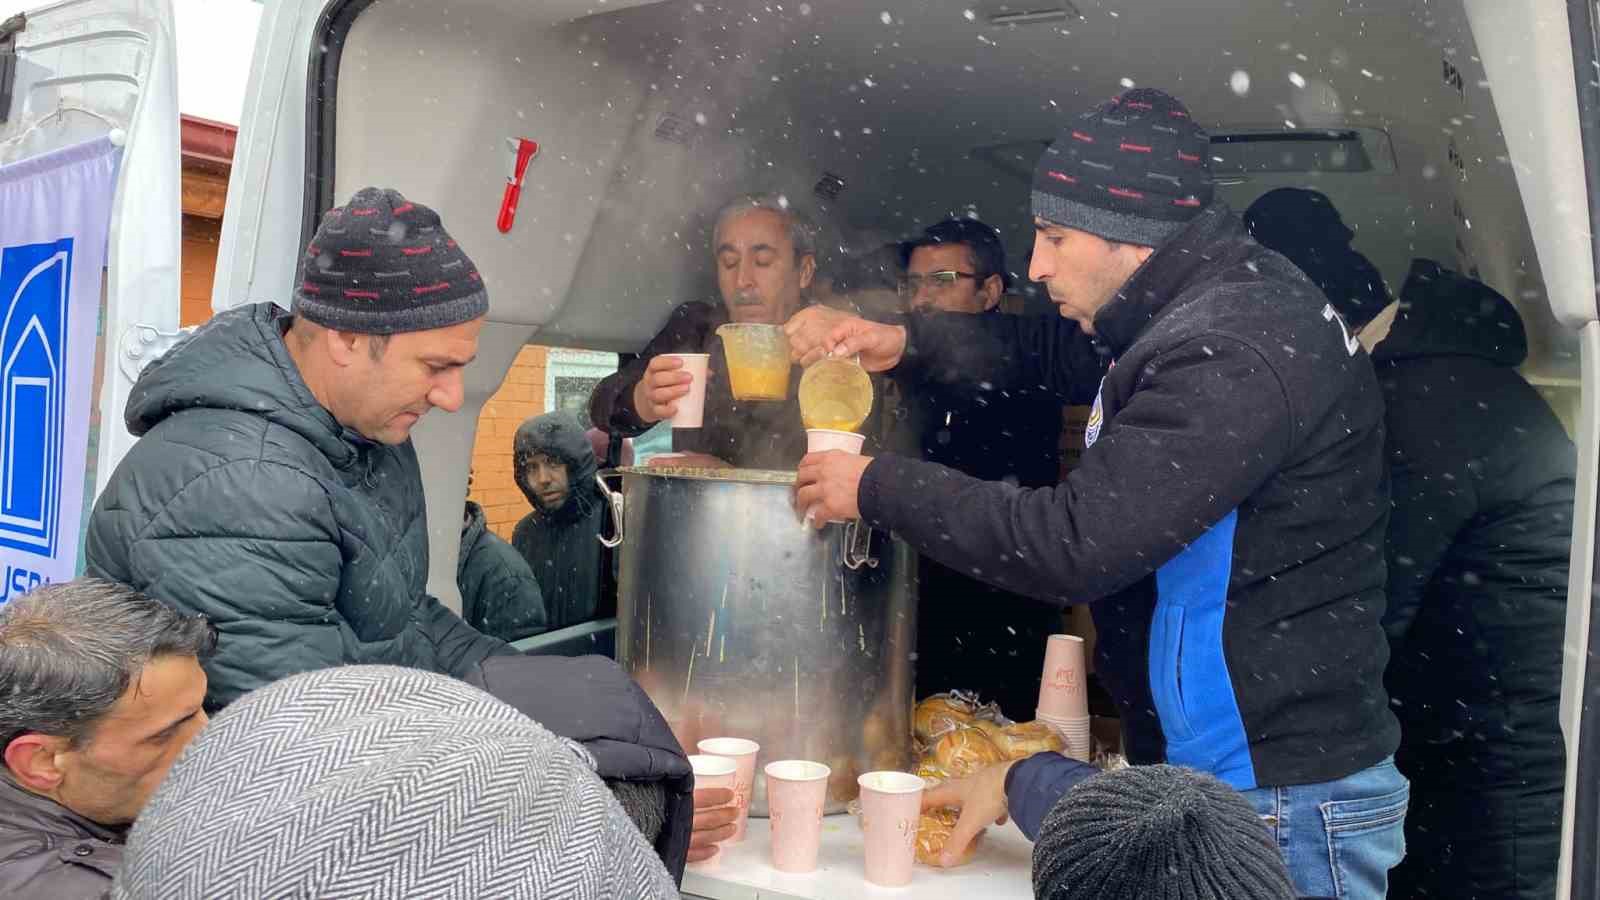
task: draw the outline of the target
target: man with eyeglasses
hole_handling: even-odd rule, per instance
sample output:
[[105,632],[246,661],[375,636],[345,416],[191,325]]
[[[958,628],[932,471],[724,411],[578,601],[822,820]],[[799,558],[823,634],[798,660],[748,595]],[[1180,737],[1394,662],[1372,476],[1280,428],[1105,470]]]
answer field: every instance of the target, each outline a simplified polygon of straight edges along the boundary
[[[1061,616],[1056,610],[995,587],[924,557],[921,561],[917,684],[923,694],[957,689],[970,690],[998,703],[1013,718],[1032,719],[1047,636],[1060,630]],[[917,377],[900,377],[910,428],[917,437],[921,458],[983,480],[1005,482],[1027,488],[1051,487],[1058,479],[1062,404],[1055,394],[1025,387],[973,391],[956,387],[948,379]],[[911,316],[918,319],[951,314],[1001,318],[1000,300],[1010,284],[1004,247],[995,228],[974,218],[953,218],[928,227],[921,235],[900,244],[900,298]],[[982,617],[972,615],[975,600],[987,611]]]

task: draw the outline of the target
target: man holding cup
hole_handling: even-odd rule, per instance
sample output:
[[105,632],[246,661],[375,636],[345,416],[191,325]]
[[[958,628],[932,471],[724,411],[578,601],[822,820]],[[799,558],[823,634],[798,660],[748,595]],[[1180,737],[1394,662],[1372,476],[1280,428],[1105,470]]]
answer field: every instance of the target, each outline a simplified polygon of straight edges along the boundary
[[[634,437],[663,419],[673,419],[673,465],[790,468],[805,453],[805,436],[794,400],[792,379],[787,403],[745,402],[733,398],[724,354],[716,351],[718,328],[731,323],[781,325],[802,307],[816,273],[816,232],[814,226],[781,195],[761,194],[739,198],[718,213],[712,237],[713,257],[722,305],[693,301],[677,307],[660,333],[640,352],[639,357],[598,383],[591,397],[590,416],[596,426],[611,433]],[[703,399],[701,410],[686,404]]]
[[[810,455],[800,465],[795,506],[815,521],[861,518],[951,567],[1053,604],[1091,602],[1099,636],[1096,667],[1121,710],[1127,755],[1134,764],[1167,762],[1206,771],[1244,793],[1276,835],[1302,895],[1382,898],[1389,870],[1403,857],[1402,824],[1409,788],[1392,763],[1399,735],[1381,680],[1388,653],[1380,624],[1385,576],[1383,537],[1388,508],[1383,461],[1382,401],[1370,361],[1316,288],[1286,260],[1252,241],[1237,216],[1213,198],[1207,137],[1180,102],[1159,91],[1138,88],[1075,118],[1038,162],[1031,193],[1037,239],[1029,277],[1046,285],[1060,318],[934,316],[902,326],[876,324],[824,310],[804,310],[787,325],[794,354],[802,363],[831,353],[859,354],[866,368],[920,367],[932,377],[996,386],[1045,384],[1073,402],[1095,402],[1081,465],[1056,489],[1028,489],[972,478],[937,465],[893,456]],[[1049,753],[1010,769],[1012,787],[1053,781],[1037,770],[1079,765]]]

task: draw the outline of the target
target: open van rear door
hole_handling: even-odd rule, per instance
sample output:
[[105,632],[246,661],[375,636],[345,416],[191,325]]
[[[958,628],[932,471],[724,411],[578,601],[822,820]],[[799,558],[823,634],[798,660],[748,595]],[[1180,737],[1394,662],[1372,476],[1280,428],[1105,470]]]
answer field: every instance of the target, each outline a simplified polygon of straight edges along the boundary
[[[61,460],[61,479],[82,478],[85,512],[134,439],[120,423],[128,395],[142,367],[178,337],[180,301],[180,125],[177,101],[174,17],[170,0],[64,0],[27,11],[0,24],[0,165],[20,162],[106,136],[123,147],[112,206],[93,379],[88,453],[82,458]],[[10,592],[10,582],[0,585],[0,603]],[[82,544],[82,534],[60,536]]]

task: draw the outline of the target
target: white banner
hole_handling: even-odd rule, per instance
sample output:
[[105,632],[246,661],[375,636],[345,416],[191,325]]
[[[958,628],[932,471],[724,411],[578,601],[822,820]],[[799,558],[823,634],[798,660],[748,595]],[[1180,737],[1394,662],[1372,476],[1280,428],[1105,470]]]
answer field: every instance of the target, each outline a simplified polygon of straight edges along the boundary
[[0,576],[0,603],[42,583],[71,580],[78,572],[101,293],[112,205],[121,150],[104,138],[0,167]]

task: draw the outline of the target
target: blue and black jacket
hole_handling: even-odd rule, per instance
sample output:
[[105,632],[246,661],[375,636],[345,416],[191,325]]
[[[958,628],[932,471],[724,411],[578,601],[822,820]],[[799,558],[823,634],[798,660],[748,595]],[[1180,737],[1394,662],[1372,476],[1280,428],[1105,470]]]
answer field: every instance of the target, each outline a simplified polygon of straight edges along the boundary
[[1089,446],[1078,467],[1056,488],[1031,490],[972,478],[930,463],[885,454],[870,463],[859,488],[859,510],[873,526],[890,529],[929,557],[1012,591],[1058,604],[1090,603],[1098,634],[1096,669],[1121,710],[1127,756],[1134,764],[1167,762],[1207,771],[1240,790],[1336,780],[1392,755],[1400,733],[1384,692],[1384,540],[1388,503],[1383,454],[1383,404],[1371,362],[1315,287],[1285,259],[1251,240],[1237,216],[1220,203],[1206,210],[1148,259],[1096,318],[1093,343],[1073,322],[1059,318],[929,316],[910,323],[906,365],[928,377],[991,391],[1043,384],[1073,403],[1095,402]]

